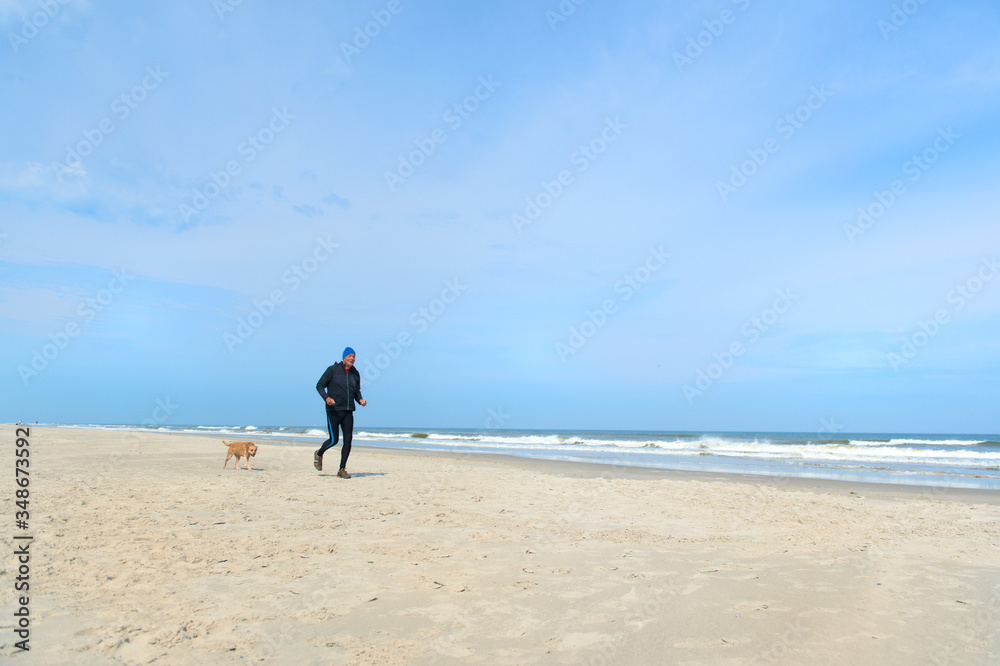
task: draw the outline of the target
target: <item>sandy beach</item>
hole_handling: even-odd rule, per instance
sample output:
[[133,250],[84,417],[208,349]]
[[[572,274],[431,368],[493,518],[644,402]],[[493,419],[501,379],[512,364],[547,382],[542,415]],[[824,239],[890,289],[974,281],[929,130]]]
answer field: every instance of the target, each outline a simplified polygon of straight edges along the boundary
[[[334,455],[323,474],[312,469],[311,446],[285,446],[263,439],[252,470],[223,468],[226,449],[217,437],[38,428],[31,431],[31,649],[13,664],[171,663],[418,664],[994,664],[1000,662],[1000,493],[990,492],[671,472],[507,458],[378,450],[355,445],[348,480],[337,479]],[[0,657],[14,654],[14,642],[14,427],[4,426],[9,435],[0,455],[7,470]]]

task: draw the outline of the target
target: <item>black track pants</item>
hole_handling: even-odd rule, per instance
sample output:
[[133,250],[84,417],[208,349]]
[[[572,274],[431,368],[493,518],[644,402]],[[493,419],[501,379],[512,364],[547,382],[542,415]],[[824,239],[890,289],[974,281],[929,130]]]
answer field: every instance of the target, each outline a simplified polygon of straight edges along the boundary
[[353,430],[353,411],[346,410],[326,409],[330,437],[323,444],[318,452],[321,457],[326,451],[338,443],[338,427],[343,433],[343,441],[340,468],[346,470],[346,464],[351,450]]

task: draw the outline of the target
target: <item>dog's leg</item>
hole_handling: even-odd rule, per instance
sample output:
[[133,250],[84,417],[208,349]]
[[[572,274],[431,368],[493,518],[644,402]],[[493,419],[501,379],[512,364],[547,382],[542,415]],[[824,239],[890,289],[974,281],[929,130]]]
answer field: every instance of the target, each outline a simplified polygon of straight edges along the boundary
[[224,463],[224,469],[228,463],[228,460],[231,458],[232,454],[230,453],[228,453]]

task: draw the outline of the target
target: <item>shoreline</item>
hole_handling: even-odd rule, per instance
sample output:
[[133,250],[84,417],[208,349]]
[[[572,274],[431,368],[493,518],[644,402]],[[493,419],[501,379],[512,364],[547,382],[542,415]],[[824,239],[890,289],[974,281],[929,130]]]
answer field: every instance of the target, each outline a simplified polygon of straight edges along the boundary
[[[993,477],[950,474],[917,473],[901,471],[891,473],[862,470],[840,472],[831,470],[811,471],[799,474],[754,472],[752,466],[747,466],[747,471],[685,469],[698,465],[694,461],[672,466],[653,466],[637,461],[626,464],[617,462],[563,460],[551,457],[482,451],[441,450],[403,447],[365,441],[355,439],[355,450],[364,449],[432,454],[464,460],[467,456],[568,465],[567,469],[575,469],[578,465],[582,473],[597,476],[611,474],[625,478],[664,478],[714,480],[729,479],[749,483],[768,483],[772,485],[798,488],[821,487],[829,482],[830,488],[845,487],[861,484],[866,488],[879,488],[886,492],[893,488],[906,488],[917,494],[933,496],[948,493],[968,492],[963,497],[975,497],[977,492],[1000,495],[1000,481]],[[64,431],[76,429],[87,432],[129,432],[143,434],[160,434],[231,439],[235,437],[260,440],[287,448],[308,448],[321,442],[303,438],[283,439],[281,435],[248,433],[232,434],[218,434],[210,432],[169,432],[144,430],[141,426],[123,426],[119,429],[83,428],[63,425],[32,426]],[[738,459],[725,460],[729,466],[740,467]],[[630,476],[625,470],[642,470]],[[599,473],[588,471],[591,467],[599,469]],[[720,456],[705,456],[709,460]],[[920,482],[925,475],[927,483]]]
[[[583,479],[615,478],[656,481],[716,481],[835,493],[863,489],[867,495],[876,496],[904,495],[941,499],[951,498],[963,501],[979,501],[1000,505],[1000,491],[986,488],[970,488],[833,479],[808,477],[683,470],[592,462],[567,461],[489,453],[469,453],[467,458],[448,452],[384,447],[380,446],[366,449],[389,452],[393,455],[439,458],[472,463],[480,457],[492,462],[522,469]],[[352,449],[352,458],[356,451]]]
[[[712,481],[831,493],[848,493],[861,490],[868,496],[904,496],[983,502],[1000,505],[1000,490],[985,488],[974,488],[821,478],[789,475],[785,476],[747,473],[688,470],[595,462],[570,461],[496,453],[427,450],[355,443],[351,456],[352,461],[369,452],[377,452],[396,456],[438,459],[471,464],[477,461],[502,465],[518,469],[583,479],[620,479],[658,481]],[[281,445],[282,449],[300,451],[306,459],[315,448],[296,440],[258,438],[263,442]],[[180,433],[155,433],[167,435],[198,436],[221,440],[229,437]]]

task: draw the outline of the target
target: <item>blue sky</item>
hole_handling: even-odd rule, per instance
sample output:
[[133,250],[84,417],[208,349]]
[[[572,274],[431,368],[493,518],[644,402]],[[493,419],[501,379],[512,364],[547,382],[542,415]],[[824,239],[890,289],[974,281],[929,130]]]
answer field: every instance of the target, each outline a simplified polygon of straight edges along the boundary
[[85,1],[0,0],[3,147],[0,158],[0,341],[5,349],[0,419],[76,423],[137,423],[156,415],[157,400],[170,402],[168,424],[321,424],[324,415],[314,382],[348,344],[357,350],[369,406],[358,415],[360,426],[481,427],[499,410],[511,428],[818,431],[831,421],[846,431],[997,433],[1000,363],[997,181],[1000,171],[1000,7],[986,0],[927,3],[860,2],[562,3],[517,1],[499,3],[391,2],[180,2],[108,7]]

